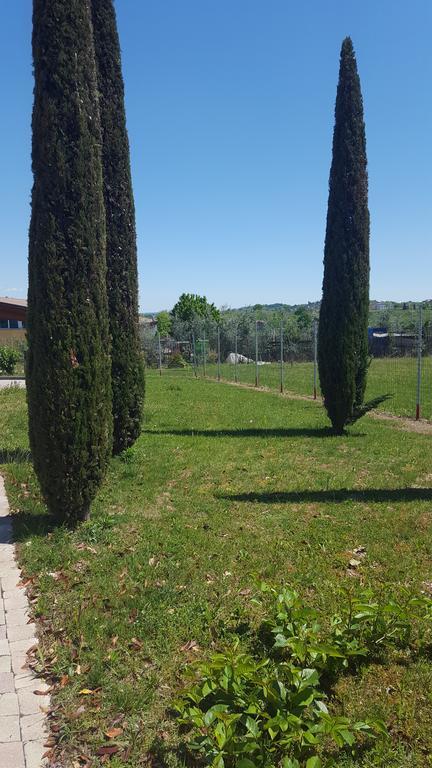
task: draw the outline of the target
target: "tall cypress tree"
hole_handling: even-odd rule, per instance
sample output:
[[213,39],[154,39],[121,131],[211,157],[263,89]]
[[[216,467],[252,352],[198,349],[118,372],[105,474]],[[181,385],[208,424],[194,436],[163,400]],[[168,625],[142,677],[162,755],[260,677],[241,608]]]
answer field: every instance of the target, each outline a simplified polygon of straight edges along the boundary
[[112,427],[108,313],[106,292],[105,223],[102,180],[101,138],[90,0],[33,0],[33,49],[35,84],[34,98],[32,162],[34,178],[29,250],[29,285],[27,390],[29,411],[29,434],[35,469],[49,509],[58,520],[73,524],[88,516],[91,502],[103,478],[111,452]]
[[112,346],[113,452],[119,453],[133,443],[140,433],[144,395],[144,371],[138,331],[138,288],[135,214],[131,175],[129,146],[126,122],[120,48],[113,0],[91,0],[99,93],[102,133],[102,153],[107,231],[107,286]]
[[323,292],[319,323],[318,361],[321,386],[328,415],[336,433],[342,433],[345,426],[361,415],[366,383],[368,362],[369,258],[369,222],[366,144],[362,97],[354,50],[351,39],[347,37],[342,44],[335,112],[335,122],[333,140],[333,155],[330,176],[326,235],[325,239]]

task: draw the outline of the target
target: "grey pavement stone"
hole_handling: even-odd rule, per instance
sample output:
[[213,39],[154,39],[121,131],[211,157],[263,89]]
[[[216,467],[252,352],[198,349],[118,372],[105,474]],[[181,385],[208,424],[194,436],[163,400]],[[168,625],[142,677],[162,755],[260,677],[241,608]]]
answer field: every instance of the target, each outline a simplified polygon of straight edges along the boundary
[[[50,704],[49,688],[44,681],[35,677],[33,672],[29,669],[27,652],[38,642],[35,636],[36,625],[29,619],[29,608],[28,599],[24,588],[20,586],[21,574],[15,559],[15,548],[11,542],[12,530],[10,515],[2,477],[0,475],[0,768],[40,768],[47,763],[41,758],[46,751],[44,746],[47,730],[46,710]],[[43,693],[36,696],[35,691]]]
[[0,744],[0,766],[7,768],[25,768],[23,743],[19,742]]
[[17,588],[11,590],[4,590],[3,597],[4,601],[5,611],[12,610],[22,607],[26,608],[28,606],[28,602],[27,597],[24,591]]
[[26,596],[21,593],[19,593],[17,589],[17,594],[12,597],[4,597],[4,608],[6,613],[13,611],[22,610],[28,608],[28,604]]
[[12,655],[11,660],[12,671],[14,675],[20,675],[24,673],[28,668],[27,660],[27,656],[26,652],[22,651],[16,653]]
[[37,644],[37,638],[33,637],[32,638],[13,641],[9,642],[10,649],[10,653],[13,655],[20,652],[26,652],[33,646]]
[[10,569],[7,575],[0,577],[2,591],[7,591],[14,590],[17,586],[19,590],[24,588],[18,586],[21,579],[21,575],[19,571],[13,572],[11,574]]
[[0,551],[0,577],[2,578],[6,576],[9,568],[15,565],[14,553],[13,549],[11,545],[9,545],[9,549]]
[[3,693],[13,692],[15,690],[14,685],[14,678],[12,672],[0,672],[0,694]]
[[30,640],[34,638],[35,628],[35,624],[28,624],[11,626],[10,627],[8,623],[7,628],[7,632],[9,643],[12,643],[19,640]]
[[10,656],[4,656],[0,657],[0,674],[5,673],[10,673],[12,670],[11,664],[12,662],[12,657]]
[[16,693],[9,692],[9,693],[0,694],[0,716],[14,715],[19,715],[19,708],[18,697]]
[[20,741],[21,737],[19,719],[19,715],[13,715],[1,716],[0,714],[0,743],[13,742]]
[[7,621],[8,627],[19,625],[26,625],[29,620],[29,615],[27,610],[20,608],[22,609],[11,610],[7,612]]
[[38,696],[34,694],[34,690],[38,690],[37,685],[31,687],[20,689],[17,693],[19,704],[20,713],[22,716],[27,715],[38,714],[41,712],[41,708],[44,709],[48,708],[50,703],[50,699],[49,695]]
[[25,670],[20,673],[14,675],[15,689],[17,691],[23,688],[26,688],[34,685],[35,678],[33,671],[29,670],[25,671]]
[[47,748],[43,746],[43,741],[31,741],[24,745],[25,758],[26,764],[26,768],[40,768],[43,766],[47,765],[47,761],[43,760],[42,761],[43,755],[47,752]]
[[20,720],[22,738],[23,742],[34,741],[43,741],[46,737],[47,733],[46,716],[42,713],[37,714],[22,716]]

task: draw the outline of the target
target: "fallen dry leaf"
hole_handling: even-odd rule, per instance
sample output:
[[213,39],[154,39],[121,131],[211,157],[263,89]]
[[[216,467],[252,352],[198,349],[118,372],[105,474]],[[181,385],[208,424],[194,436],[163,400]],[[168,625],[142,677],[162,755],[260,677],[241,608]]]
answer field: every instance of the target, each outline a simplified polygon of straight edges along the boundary
[[98,756],[109,755],[113,755],[117,753],[120,749],[120,747],[116,745],[107,745],[99,748],[96,753]]
[[114,739],[118,737],[123,733],[123,729],[118,727],[114,728],[112,728],[106,731],[105,732],[105,736],[109,739]]
[[143,644],[138,638],[134,637],[130,640],[129,647],[135,650],[141,650],[143,646]]
[[190,640],[182,646],[181,646],[180,650],[183,651],[193,651],[195,652],[199,650],[199,646],[196,640]]

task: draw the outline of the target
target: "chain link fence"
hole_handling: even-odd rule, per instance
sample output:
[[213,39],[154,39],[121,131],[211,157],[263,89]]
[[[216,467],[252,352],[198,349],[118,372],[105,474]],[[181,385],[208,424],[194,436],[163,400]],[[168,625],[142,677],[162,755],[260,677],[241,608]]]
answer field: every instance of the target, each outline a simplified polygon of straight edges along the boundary
[[[317,360],[318,332],[317,317],[310,316],[302,328],[293,330],[289,314],[269,319],[249,314],[222,318],[220,323],[196,321],[189,326],[185,322],[181,340],[160,338],[156,331],[143,335],[143,346],[148,367],[162,375],[182,371],[184,374],[268,389],[313,398],[321,398]],[[368,330],[370,362],[366,400],[384,394],[392,396],[380,408],[399,416],[432,419],[432,307],[415,306],[403,311],[393,312],[376,310],[370,313]]]

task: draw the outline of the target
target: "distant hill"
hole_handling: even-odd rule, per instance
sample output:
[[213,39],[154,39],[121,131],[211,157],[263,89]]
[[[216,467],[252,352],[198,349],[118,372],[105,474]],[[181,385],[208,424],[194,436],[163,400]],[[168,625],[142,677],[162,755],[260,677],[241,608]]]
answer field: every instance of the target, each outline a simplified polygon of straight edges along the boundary
[[[304,308],[312,313],[318,312],[320,307],[320,301],[293,304],[292,305],[278,302],[270,304],[256,304],[222,309],[222,312],[250,312],[254,311],[275,312],[285,312],[287,313],[294,312],[300,308]],[[432,298],[421,302],[414,302],[408,300],[404,302],[396,302],[389,300],[384,301],[374,300],[370,300],[370,311],[378,311],[382,312],[391,311],[396,311],[415,310],[421,305],[432,310]],[[153,318],[162,310],[152,312],[146,312],[140,313],[142,317]]]

